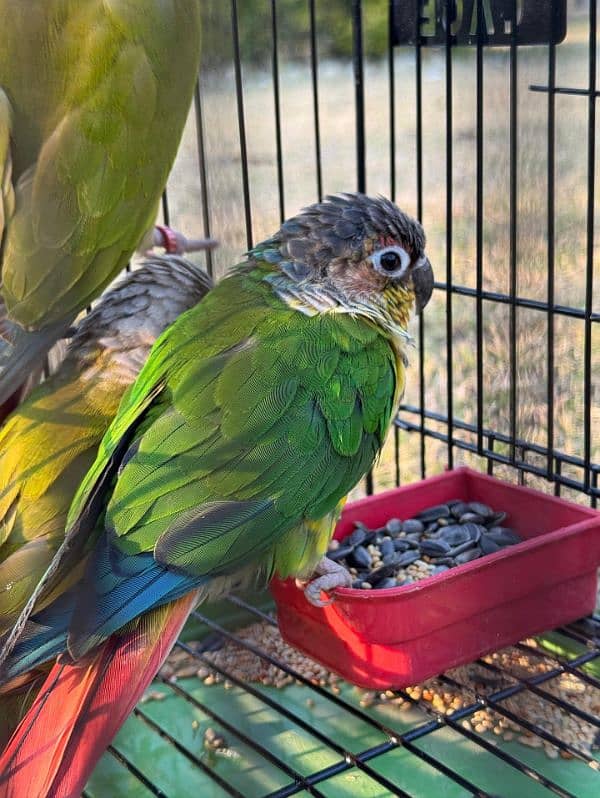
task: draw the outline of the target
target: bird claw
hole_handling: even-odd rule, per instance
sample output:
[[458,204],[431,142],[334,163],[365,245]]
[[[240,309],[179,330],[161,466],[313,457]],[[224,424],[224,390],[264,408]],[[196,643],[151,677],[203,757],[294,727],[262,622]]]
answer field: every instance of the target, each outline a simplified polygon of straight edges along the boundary
[[320,598],[321,591],[328,593],[333,590],[340,587],[351,587],[352,583],[352,578],[349,572],[342,565],[327,558],[323,557],[316,567],[314,573],[316,577],[309,580],[296,579],[296,585],[303,590],[306,598],[310,603],[317,607],[323,607],[328,606],[334,602],[334,596],[325,601]]

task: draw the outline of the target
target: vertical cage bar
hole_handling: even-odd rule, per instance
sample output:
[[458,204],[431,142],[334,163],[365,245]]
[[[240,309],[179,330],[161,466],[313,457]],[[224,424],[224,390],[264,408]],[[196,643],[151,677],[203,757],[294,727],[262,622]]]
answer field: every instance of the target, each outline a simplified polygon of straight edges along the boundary
[[278,42],[277,7],[276,0],[271,0],[272,44],[272,74],[274,105],[277,172],[280,220],[283,224],[285,217],[284,181],[283,170],[283,158],[281,128],[280,90],[279,75]]
[[585,308],[584,331],[584,485],[586,492],[590,487],[591,435],[592,377],[592,330],[591,323],[594,270],[594,232],[595,176],[596,80],[596,55],[597,9],[596,0],[590,0],[589,7],[589,80],[588,111],[588,151],[587,155],[588,187],[586,259]]
[[[556,54],[553,32],[548,51],[547,139],[547,301],[548,305],[547,320],[547,338],[546,343],[547,355],[547,467],[549,480],[553,475],[554,417],[554,317],[553,307],[555,302],[555,143],[555,95],[556,65]],[[552,27],[554,32],[556,15],[552,14]]]
[[[355,122],[357,191],[366,193],[365,109],[364,104],[364,77],[362,19],[362,0],[352,0],[352,56],[355,91]],[[374,490],[374,479],[372,469],[365,477],[365,491],[370,496]]]
[[[416,137],[415,147],[416,165],[416,213],[418,220],[423,221],[423,125],[422,90],[422,53],[420,31],[420,0],[414,0],[416,25],[415,38],[415,75]],[[425,335],[424,314],[422,313],[418,316],[419,340],[419,397],[420,419],[420,470],[422,479],[426,478],[426,446],[425,423],[425,382],[424,363]]]
[[395,113],[395,74],[394,59],[393,36],[393,0],[389,0],[388,9],[388,73],[389,95],[389,125],[390,147],[389,155],[390,163],[390,197],[394,202],[396,198],[396,144],[395,140],[396,136]]
[[518,66],[517,49],[517,0],[512,0],[510,11],[511,34],[510,47],[510,56],[509,142],[510,173],[509,242],[509,293],[511,301],[509,309],[509,335],[510,339],[509,354],[509,433],[511,441],[510,450],[511,462],[515,463],[516,458],[517,416],[517,307],[515,301],[517,293],[517,179],[518,151],[517,102],[518,98],[517,89]]
[[396,487],[399,487],[401,483],[400,464],[400,430],[398,425],[394,423],[394,442],[395,464],[395,483]]
[[[494,449],[495,437],[493,433],[490,433],[488,437],[488,449],[493,455]],[[493,475],[493,470],[494,462],[492,457],[487,457],[487,468],[486,470],[488,475],[491,476]]]
[[[390,198],[392,202],[396,202],[396,77],[394,65],[394,32],[393,27],[394,17],[393,0],[389,0],[388,7],[388,78],[389,100],[390,132]],[[397,488],[400,484],[400,431],[397,424],[394,424],[394,452],[395,484]]]
[[483,104],[484,100],[483,89],[483,36],[485,32],[482,0],[477,0],[477,34],[476,57],[476,382],[477,404],[477,449],[480,454],[483,450],[483,421],[484,412],[483,397],[484,391],[483,368],[483,300],[482,296],[483,286]]
[[[209,197],[207,165],[206,160],[202,99],[199,78],[196,83],[194,98],[194,104],[196,120],[196,126],[197,146],[202,204],[203,232],[206,238],[211,238],[211,231]],[[206,260],[207,270],[210,276],[214,278],[214,266],[212,250],[209,248],[206,252]]]
[[311,72],[314,127],[315,151],[315,159],[317,192],[318,200],[321,201],[323,194],[322,175],[321,152],[320,122],[319,107],[318,76],[317,30],[315,0],[309,0],[310,36]]
[[231,19],[233,43],[235,79],[240,150],[242,173],[242,183],[244,203],[246,235],[246,241],[248,249],[252,249],[253,241],[252,222],[249,177],[246,134],[241,63],[237,0],[231,0]]
[[453,0],[445,0],[446,27],[445,46],[446,132],[446,306],[446,363],[447,395],[447,463],[449,468],[453,468],[453,397],[452,393],[453,387],[452,335],[453,331],[452,304],[452,252],[453,218],[452,210],[453,202],[453,97],[452,74],[452,34],[451,27],[452,13],[454,9]]
[[167,191],[166,187],[163,191],[161,198],[161,205],[162,211],[163,223],[168,226],[170,225],[170,211]]
[[355,93],[355,118],[357,191],[366,192],[365,125],[364,88],[364,64],[362,22],[362,0],[352,0],[352,56]]

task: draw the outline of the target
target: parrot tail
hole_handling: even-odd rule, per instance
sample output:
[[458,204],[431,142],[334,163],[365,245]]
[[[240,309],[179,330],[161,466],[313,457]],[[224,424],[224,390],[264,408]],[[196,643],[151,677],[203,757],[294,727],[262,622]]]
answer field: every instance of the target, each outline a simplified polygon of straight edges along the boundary
[[22,798],[29,795],[38,798],[79,798],[98,760],[125,720],[164,661],[198,598],[197,590],[181,598],[150,611],[107,640],[78,663],[64,663],[59,660],[53,667],[37,697],[0,757],[0,798]]
[[27,331],[8,319],[4,305],[0,303],[0,422],[6,417],[18,401],[22,387],[35,369],[43,363],[45,357],[55,342],[63,336],[69,327],[70,319],[53,324],[36,331]]

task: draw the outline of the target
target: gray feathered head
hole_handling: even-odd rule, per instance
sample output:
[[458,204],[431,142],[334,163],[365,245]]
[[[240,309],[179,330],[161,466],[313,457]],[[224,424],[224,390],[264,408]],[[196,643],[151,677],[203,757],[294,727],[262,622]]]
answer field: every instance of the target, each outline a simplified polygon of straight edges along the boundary
[[425,234],[420,223],[402,211],[389,200],[381,196],[374,198],[358,193],[346,193],[339,195],[326,197],[324,201],[309,206],[296,216],[286,221],[275,236],[256,247],[250,254],[275,264],[290,277],[300,283],[304,281],[320,282],[339,287],[349,295],[381,294],[395,284],[409,286],[414,290],[417,312],[421,311],[429,301],[433,288],[433,272],[425,253]]

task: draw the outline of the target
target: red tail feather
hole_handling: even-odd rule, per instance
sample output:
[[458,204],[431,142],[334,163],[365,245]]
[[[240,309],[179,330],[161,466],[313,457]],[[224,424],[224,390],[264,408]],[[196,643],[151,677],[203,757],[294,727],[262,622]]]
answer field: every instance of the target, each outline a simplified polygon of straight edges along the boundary
[[39,798],[79,798],[96,763],[121,726],[164,661],[196,600],[198,594],[192,593],[177,601],[153,611],[140,618],[135,629],[109,639],[81,664],[55,664],[31,708],[15,732],[0,759],[0,798],[23,798],[30,795]]

